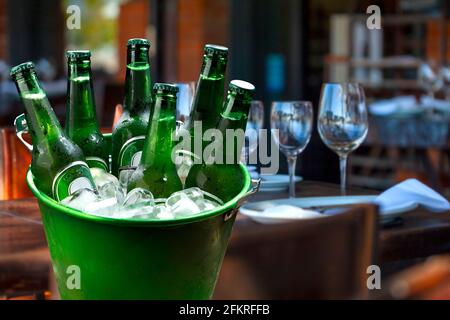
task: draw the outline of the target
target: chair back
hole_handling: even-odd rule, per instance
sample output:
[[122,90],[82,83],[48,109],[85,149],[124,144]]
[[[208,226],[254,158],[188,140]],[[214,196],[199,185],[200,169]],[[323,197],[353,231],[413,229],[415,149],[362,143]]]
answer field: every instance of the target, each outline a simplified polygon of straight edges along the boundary
[[344,213],[317,219],[311,219],[290,223],[275,225],[236,225],[225,259],[215,292],[215,298],[220,299],[342,299],[367,295],[367,267],[373,263],[378,225],[377,207],[370,205],[362,205],[351,209]]

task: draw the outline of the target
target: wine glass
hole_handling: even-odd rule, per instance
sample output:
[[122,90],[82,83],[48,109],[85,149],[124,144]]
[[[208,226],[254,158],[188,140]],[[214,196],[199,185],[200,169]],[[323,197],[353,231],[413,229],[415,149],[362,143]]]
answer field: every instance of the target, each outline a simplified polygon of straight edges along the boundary
[[264,106],[262,101],[256,100],[252,100],[250,108],[247,123],[245,134],[245,142],[244,147],[242,151],[241,158],[241,162],[246,164],[250,164],[250,155],[257,150],[258,145],[259,131],[263,128],[264,120]]
[[272,103],[271,118],[271,132],[274,139],[283,153],[287,158],[289,173],[289,198],[295,198],[295,187],[294,180],[297,156],[304,150],[309,142],[311,137],[313,118],[313,112],[312,103],[308,101],[276,101]]
[[[189,121],[190,113],[192,108],[192,104],[195,92],[195,82],[188,82],[184,83],[175,83],[179,90],[177,95],[176,116],[176,135],[178,136],[183,134],[183,129],[187,130],[186,126],[188,125]],[[177,168],[177,172],[184,186],[187,175],[189,171],[193,164],[193,160],[192,156],[193,154],[189,151],[183,150],[182,145],[177,145],[174,151],[176,155],[175,162]]]
[[318,131],[323,142],[332,150],[337,153],[340,159],[341,194],[345,196],[346,184],[346,167],[348,154],[357,148],[362,143],[366,136],[368,131],[368,117],[365,102],[365,97],[363,88],[359,84],[353,83],[327,83],[322,85],[319,109],[318,124]]
[[189,82],[185,83],[178,83],[174,84],[179,88],[177,99],[177,107],[176,105],[177,113],[176,117],[177,121],[177,128],[184,127],[188,123],[194,95],[195,91],[195,82]]

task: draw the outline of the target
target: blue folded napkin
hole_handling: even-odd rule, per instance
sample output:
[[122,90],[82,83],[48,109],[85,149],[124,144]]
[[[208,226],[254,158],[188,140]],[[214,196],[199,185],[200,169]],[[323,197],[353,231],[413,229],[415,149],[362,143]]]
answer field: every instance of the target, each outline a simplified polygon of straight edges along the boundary
[[381,211],[390,211],[402,207],[418,205],[422,206],[431,211],[437,212],[450,210],[450,202],[438,193],[416,179],[408,179],[385,191],[378,196],[375,201],[380,207]]

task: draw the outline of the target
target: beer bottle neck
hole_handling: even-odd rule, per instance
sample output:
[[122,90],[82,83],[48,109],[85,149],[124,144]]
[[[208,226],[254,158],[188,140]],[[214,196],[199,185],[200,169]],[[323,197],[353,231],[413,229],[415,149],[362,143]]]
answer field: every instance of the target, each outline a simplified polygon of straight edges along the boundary
[[222,127],[225,129],[240,129],[245,130],[247,122],[248,115],[251,103],[251,98],[242,96],[235,94],[229,93],[226,100],[224,104],[223,110],[221,114],[221,119],[220,121],[223,126],[224,121],[228,124],[227,127]]
[[43,141],[47,141],[55,139],[64,134],[60,125],[44,91],[40,86],[36,75],[34,72],[26,71],[28,72],[23,72],[21,76],[15,79],[18,90],[26,112],[25,112],[27,123],[32,140],[33,145],[36,146]]
[[225,156],[228,158],[232,156],[234,165],[239,163],[242,149],[245,138],[245,133],[251,101],[251,98],[232,93],[228,93],[219,122],[218,127],[222,135],[223,139]]
[[200,81],[202,78],[219,79],[223,79],[225,74],[227,62],[227,59],[222,57],[212,57],[204,55],[200,76]]
[[149,59],[148,54],[148,47],[137,46],[139,47],[129,48],[127,54],[127,62],[125,88],[124,111],[129,112],[132,114],[138,114],[144,112],[149,111],[152,98],[152,90]]
[[146,143],[144,147],[141,164],[147,167],[166,167],[172,163],[173,136],[176,128],[176,95],[156,95],[154,105],[153,113],[146,139]]
[[216,126],[219,119],[223,101],[224,87],[224,78],[227,60],[222,57],[212,57],[204,55],[204,57],[202,66],[193,103],[190,119],[189,129],[192,129],[195,124],[195,121],[202,121],[202,130],[205,131]]
[[68,100],[66,122],[66,131],[71,137],[77,129],[84,128],[90,128],[89,132],[99,131],[96,114],[95,97],[94,98],[93,84],[91,80],[91,73],[90,62],[87,58],[83,60],[69,61],[68,66]]

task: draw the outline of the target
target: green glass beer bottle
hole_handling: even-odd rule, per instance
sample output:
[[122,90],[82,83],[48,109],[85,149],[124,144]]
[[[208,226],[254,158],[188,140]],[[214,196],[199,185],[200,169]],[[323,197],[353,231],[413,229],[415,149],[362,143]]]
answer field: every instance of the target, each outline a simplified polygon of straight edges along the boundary
[[137,187],[146,189],[152,192],[155,198],[168,198],[172,193],[182,189],[182,185],[176,169],[175,163],[172,161],[173,141],[176,125],[176,95],[178,91],[178,87],[172,84],[156,83],[154,86],[154,91],[155,101],[153,107],[153,113],[145,141],[141,160],[138,167],[131,177],[128,186],[128,192]]
[[66,56],[68,59],[68,69],[67,106],[65,130],[68,137],[74,141],[82,150],[88,165],[92,168],[94,167],[109,171],[109,152],[107,143],[99,129],[97,120],[93,85],[91,78],[90,58],[91,54],[90,51],[85,50],[81,51],[67,51]]
[[152,92],[149,57],[150,42],[145,39],[129,39],[127,45],[127,62],[125,86],[125,95],[123,105],[123,113],[113,131],[112,138],[112,173],[119,177],[119,170],[135,167],[139,164],[148,124],[151,111]]
[[191,113],[186,128],[189,132],[191,137],[191,152],[197,153],[197,156],[201,157],[199,149],[194,147],[195,140],[202,141],[204,132],[209,129],[215,128],[220,118],[220,114],[222,110],[224,91],[224,83],[228,54],[228,48],[217,45],[207,44],[204,48],[204,52],[203,61],[199,78],[197,84],[195,95],[192,104]]
[[35,183],[39,190],[56,200],[60,201],[80,189],[85,188],[95,190],[96,188],[82,151],[63,131],[37,78],[33,63],[27,62],[11,68],[11,76],[15,83],[25,110],[25,116],[33,144],[31,169],[34,176]]
[[217,128],[222,142],[222,148],[219,152],[215,153],[216,149],[211,148],[212,151],[210,155],[203,159],[202,163],[193,165],[186,179],[185,188],[198,187],[219,197],[224,201],[228,201],[240,192],[242,185],[243,177],[239,165],[242,148],[245,136],[245,130],[247,122],[250,105],[255,87],[250,83],[240,80],[232,80],[229,85],[228,92]]

